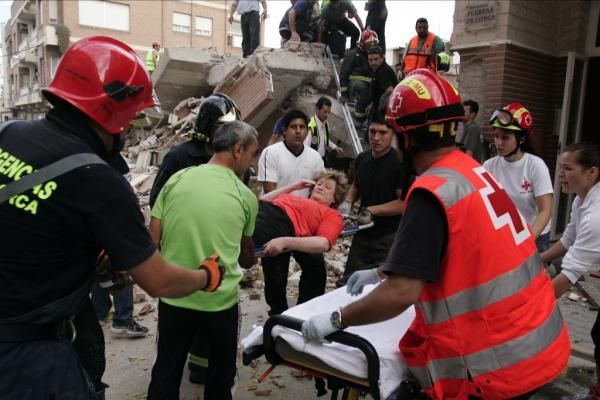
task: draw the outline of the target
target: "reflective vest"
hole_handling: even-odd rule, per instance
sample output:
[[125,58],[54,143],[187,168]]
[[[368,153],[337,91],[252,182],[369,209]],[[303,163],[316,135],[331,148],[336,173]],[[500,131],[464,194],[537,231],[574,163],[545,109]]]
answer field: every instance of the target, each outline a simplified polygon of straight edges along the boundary
[[158,64],[160,57],[160,55],[157,51],[156,58],[156,63],[155,65],[154,58],[154,49],[151,50],[146,53],[146,67],[149,72],[153,72]]
[[436,399],[467,399],[469,395],[484,399],[503,399],[515,397],[533,390],[554,379],[566,367],[570,352],[569,336],[556,302],[552,284],[544,270],[531,230],[502,187],[478,162],[458,151],[453,151],[443,157],[415,181],[407,197],[409,203],[412,190],[423,189],[433,194],[444,208],[448,225],[448,244],[441,266],[439,282],[426,283],[416,305],[416,317],[400,344],[400,349],[409,369],[429,397]]
[[409,43],[407,51],[403,61],[404,63],[403,73],[406,74],[418,68],[427,68],[433,71],[436,71],[436,57],[433,48],[436,36],[433,33],[429,32],[420,50],[418,49],[419,35],[414,36]]
[[[312,134],[311,141],[311,146],[314,150],[318,151],[320,143],[320,136],[318,131],[318,127],[315,116],[312,116],[309,122],[308,126],[311,136]],[[325,151],[327,151],[327,147],[329,143],[330,139],[330,130],[329,121],[324,121],[325,133]]]

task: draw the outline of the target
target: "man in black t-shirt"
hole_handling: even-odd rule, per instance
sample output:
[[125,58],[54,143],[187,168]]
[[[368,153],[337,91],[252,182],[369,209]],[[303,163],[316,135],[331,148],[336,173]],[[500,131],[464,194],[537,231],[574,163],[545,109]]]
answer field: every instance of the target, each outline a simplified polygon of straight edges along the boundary
[[[103,398],[92,387],[70,340],[75,334],[71,320],[85,310],[93,314],[88,295],[95,276],[95,261],[102,248],[109,257],[114,271],[125,271],[152,296],[180,297],[196,291],[217,287],[223,275],[218,266],[198,260],[199,270],[191,270],[170,264],[160,256],[145,226],[136,196],[122,175],[126,170],[126,164],[119,154],[120,135],[138,112],[154,105],[150,77],[137,53],[124,43],[112,38],[96,36],[80,40],[66,51],[50,84],[42,93],[54,107],[43,120],[14,122],[0,131],[0,241],[3,245],[0,251],[0,391],[2,399],[33,400],[55,398],[73,400]],[[42,173],[46,175],[33,184],[16,189],[14,183],[22,184]],[[58,174],[45,166],[55,165]],[[10,189],[9,199],[2,199]],[[62,170],[56,163],[61,160]]]
[[373,217],[374,227],[360,232],[354,236],[348,257],[343,277],[337,283],[338,287],[344,285],[351,274],[360,269],[370,268],[374,265],[380,265],[385,259],[390,248],[404,208],[404,203],[401,198],[403,179],[403,168],[396,151],[392,147],[392,142],[395,134],[389,125],[383,120],[370,122],[368,132],[371,149],[360,154],[356,159],[354,180],[344,202],[339,209],[343,214],[348,214],[354,202],[360,199],[361,208],[369,212]]
[[369,120],[376,118],[376,114],[385,108],[388,98],[394,88],[398,83],[397,73],[385,62],[385,54],[382,48],[378,46],[374,46],[368,49],[368,58],[369,64],[373,73],[373,78],[371,84],[371,102],[367,109],[369,116]]

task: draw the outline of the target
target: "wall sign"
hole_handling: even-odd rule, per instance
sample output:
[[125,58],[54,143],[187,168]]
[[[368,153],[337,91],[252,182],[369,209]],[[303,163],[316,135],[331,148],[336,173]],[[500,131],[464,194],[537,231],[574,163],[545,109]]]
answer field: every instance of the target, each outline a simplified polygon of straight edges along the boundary
[[495,27],[497,23],[497,12],[498,8],[496,2],[491,1],[467,6],[466,10],[465,29],[467,31],[474,31],[488,29]]

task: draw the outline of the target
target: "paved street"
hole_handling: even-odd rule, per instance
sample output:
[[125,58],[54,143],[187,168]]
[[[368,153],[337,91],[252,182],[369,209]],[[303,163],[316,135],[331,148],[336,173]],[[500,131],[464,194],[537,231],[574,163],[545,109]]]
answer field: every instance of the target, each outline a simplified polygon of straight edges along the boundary
[[[139,322],[151,329],[151,336],[140,339],[130,339],[115,337],[109,332],[109,323],[105,327],[108,363],[105,380],[111,386],[107,392],[107,400],[145,399],[154,355],[154,346],[157,315],[155,310],[151,314],[138,318]],[[288,399],[301,400],[317,399],[312,380],[295,374],[288,367],[277,367],[269,376],[264,383],[258,384],[256,379],[268,369],[266,361],[262,358],[252,367],[239,366],[240,379],[235,398],[242,400],[256,399],[258,394],[268,394],[271,399],[284,400]],[[569,398],[575,393],[585,390],[593,378],[593,364],[579,358],[571,357],[569,370],[534,398],[538,400]],[[589,311],[589,302],[567,300],[565,295],[560,301],[561,308],[567,320],[573,343],[591,354],[592,344],[588,334],[595,319],[595,311]],[[261,288],[250,288],[241,290],[241,302],[243,318],[241,336],[245,337],[250,330],[253,323],[263,323],[267,314]],[[203,386],[188,383],[186,371],[181,389],[182,393],[181,400],[201,400]],[[600,293],[600,280],[589,278],[583,285],[592,293]],[[289,293],[293,296],[296,292],[297,274],[292,277]],[[137,311],[145,303],[136,304]],[[156,306],[156,300],[148,301]],[[290,299],[291,304],[296,300]]]

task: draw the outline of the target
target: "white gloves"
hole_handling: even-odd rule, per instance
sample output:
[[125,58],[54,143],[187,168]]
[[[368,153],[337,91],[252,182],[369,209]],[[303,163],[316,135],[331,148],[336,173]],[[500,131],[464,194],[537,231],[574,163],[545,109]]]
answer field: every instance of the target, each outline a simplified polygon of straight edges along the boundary
[[314,316],[303,322],[302,327],[302,332],[303,336],[306,341],[315,341],[321,343],[326,342],[325,337],[339,330],[332,324],[331,319],[331,313],[325,313]]
[[346,289],[347,293],[355,296],[361,294],[363,289],[366,285],[379,283],[382,280],[379,275],[376,268],[372,269],[364,270],[354,272],[350,277],[347,282]]

